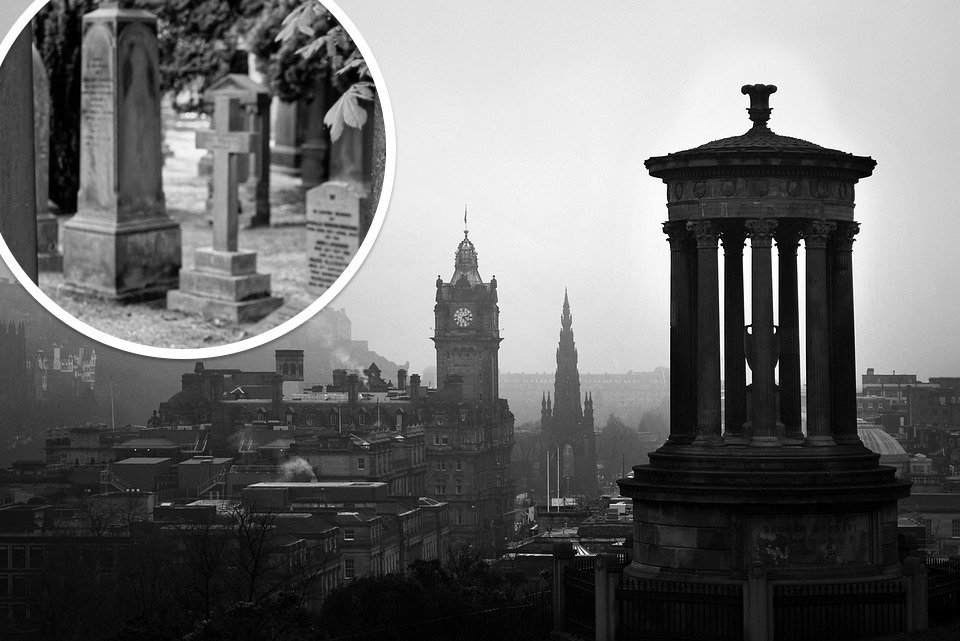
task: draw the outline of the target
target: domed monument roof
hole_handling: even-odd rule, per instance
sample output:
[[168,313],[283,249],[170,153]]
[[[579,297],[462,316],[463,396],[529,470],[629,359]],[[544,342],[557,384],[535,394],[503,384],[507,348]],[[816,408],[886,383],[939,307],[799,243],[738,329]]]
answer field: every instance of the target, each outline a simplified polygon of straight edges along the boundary
[[898,471],[896,476],[901,477],[909,460],[909,456],[899,442],[892,436],[882,429],[870,427],[857,427],[858,435],[865,446],[874,453],[880,454],[880,464],[894,466]]

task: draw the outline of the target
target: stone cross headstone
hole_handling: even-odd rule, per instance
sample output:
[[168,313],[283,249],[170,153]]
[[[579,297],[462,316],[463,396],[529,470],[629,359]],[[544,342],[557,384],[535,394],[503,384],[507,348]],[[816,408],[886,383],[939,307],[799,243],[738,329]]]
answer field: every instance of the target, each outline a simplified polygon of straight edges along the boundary
[[33,61],[36,177],[38,266],[40,271],[55,272],[62,272],[62,256],[59,251],[59,228],[57,218],[51,212],[49,197],[49,160],[51,104],[49,80],[40,52],[35,45],[31,48]]
[[81,88],[80,182],[77,215],[63,225],[64,286],[72,291],[114,300],[133,300],[161,296],[176,286],[181,257],[180,226],[166,215],[162,181],[161,130],[157,18],[149,12],[128,7],[128,2],[104,2],[101,7],[83,17]]
[[229,114],[233,98],[225,94],[216,98],[214,119],[216,130],[197,132],[197,147],[213,151],[213,247],[198,249],[195,254],[194,269],[180,271],[180,289],[168,292],[167,298],[168,308],[226,320],[236,323],[257,321],[282,305],[284,299],[270,295],[270,275],[256,273],[256,252],[238,250],[238,191],[237,158],[239,154],[248,154],[256,148],[260,137],[254,133],[229,131]]
[[7,246],[27,276],[35,282],[37,278],[36,197],[35,133],[33,96],[32,29],[28,26],[15,40],[0,66],[0,231]]
[[306,198],[307,237],[306,250],[308,265],[308,291],[318,297],[329,288],[345,270],[357,252],[364,236],[362,214],[365,204],[362,194],[355,186],[344,182],[327,182],[308,191]]
[[[269,92],[266,87],[254,81],[246,74],[233,73],[225,76],[212,84],[203,95],[206,102],[214,103],[217,97],[224,95],[233,98],[229,115],[229,131],[246,131],[258,134],[258,143],[250,154],[244,154],[237,157],[238,171],[238,181],[243,185],[240,224],[241,228],[270,225],[270,205],[269,201],[270,181],[269,171],[270,145],[270,122],[271,100]],[[205,172],[204,166],[213,165],[209,154],[201,161],[200,174]],[[219,127],[215,113],[212,126]]]

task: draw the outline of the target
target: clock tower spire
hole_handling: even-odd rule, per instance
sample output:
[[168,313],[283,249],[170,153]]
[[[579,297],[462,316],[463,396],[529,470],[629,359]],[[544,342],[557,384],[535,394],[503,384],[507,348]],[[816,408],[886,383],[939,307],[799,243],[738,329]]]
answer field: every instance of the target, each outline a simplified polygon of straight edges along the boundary
[[484,411],[493,411],[499,397],[498,375],[499,327],[499,314],[496,277],[492,278],[489,283],[484,282],[479,272],[477,252],[466,228],[466,207],[464,237],[459,244],[455,256],[454,272],[448,283],[438,276],[435,312],[435,333],[433,339],[437,353],[438,390],[451,398],[457,396],[464,401],[477,401],[484,404]]

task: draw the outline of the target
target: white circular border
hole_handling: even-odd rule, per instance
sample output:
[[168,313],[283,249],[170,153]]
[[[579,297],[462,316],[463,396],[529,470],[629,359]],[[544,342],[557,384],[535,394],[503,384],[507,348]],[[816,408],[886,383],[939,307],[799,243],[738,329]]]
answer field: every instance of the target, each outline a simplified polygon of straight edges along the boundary
[[[335,298],[359,269],[371,250],[380,232],[392,192],[395,174],[395,128],[392,108],[385,82],[371,50],[352,22],[334,0],[316,0],[331,13],[352,38],[364,59],[375,83],[383,114],[385,134],[385,154],[383,183],[376,211],[364,241],[346,269],[337,279],[331,287],[305,309],[289,320],[257,336],[225,345],[203,348],[165,348],[148,346],[121,339],[96,329],[68,313],[43,293],[37,285],[25,273],[0,236],[0,255],[14,275],[33,297],[57,318],[72,328],[94,340],[117,349],[139,355],[166,359],[199,360],[230,355],[263,345],[282,336],[305,323]],[[36,14],[50,0],[36,0],[14,23],[10,31],[0,41],[0,64],[12,45]]]

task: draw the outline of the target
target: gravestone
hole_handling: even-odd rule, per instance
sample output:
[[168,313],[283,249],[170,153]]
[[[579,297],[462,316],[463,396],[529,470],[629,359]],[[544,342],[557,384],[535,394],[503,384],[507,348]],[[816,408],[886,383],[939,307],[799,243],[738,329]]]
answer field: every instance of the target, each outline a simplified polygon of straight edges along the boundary
[[59,228],[57,219],[51,211],[52,205],[49,200],[49,161],[51,104],[49,80],[41,55],[35,45],[32,48],[35,134],[37,232],[38,270],[50,272],[61,272],[63,265],[62,256],[59,251]]
[[308,263],[308,292],[319,297],[338,279],[356,254],[369,226],[364,219],[366,203],[362,193],[353,185],[345,182],[327,182],[308,191],[306,199],[307,236],[306,251]]
[[[254,132],[259,135],[257,147],[251,155],[237,155],[238,178],[249,198],[244,198],[240,211],[240,227],[270,226],[270,205],[269,200],[270,116],[271,98],[267,89],[244,74],[228,74],[212,84],[204,94],[205,102],[214,103],[217,97],[222,95],[232,98],[229,130]],[[211,165],[212,159],[209,152],[202,164]],[[215,121],[212,126],[218,127]]]
[[100,8],[84,16],[81,71],[80,184],[77,215],[63,225],[64,287],[74,292],[123,301],[161,296],[176,286],[181,257],[180,226],[166,215],[162,181],[161,122],[156,17],[147,11],[131,8],[129,1],[103,2]]
[[216,97],[214,120],[218,125],[215,131],[197,132],[197,147],[210,150],[214,153],[213,247],[198,249],[195,254],[194,269],[180,271],[180,289],[167,292],[167,308],[226,320],[235,323],[259,320],[282,305],[284,299],[270,295],[270,275],[256,273],[256,252],[238,250],[238,218],[237,211],[238,193],[237,160],[238,154],[249,154],[258,148],[259,135],[247,132],[233,132],[229,130],[229,115],[232,98],[226,94]]
[[36,197],[35,132],[33,112],[33,70],[31,46],[33,30],[28,26],[14,41],[0,67],[0,233],[13,256],[30,279],[37,281]]

